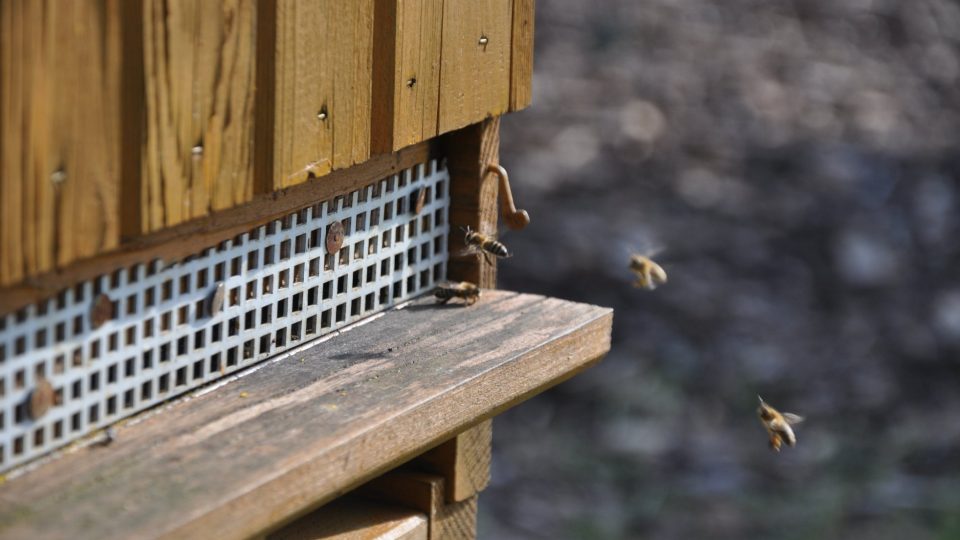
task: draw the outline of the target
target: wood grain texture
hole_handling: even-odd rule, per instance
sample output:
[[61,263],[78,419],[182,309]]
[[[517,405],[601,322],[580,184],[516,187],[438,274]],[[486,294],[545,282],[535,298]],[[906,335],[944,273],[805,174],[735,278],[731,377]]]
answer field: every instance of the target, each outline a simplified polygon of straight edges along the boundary
[[258,91],[256,177],[259,191],[267,192],[305,182],[310,177],[320,177],[332,171],[365,161],[370,156],[370,126],[373,48],[373,0],[358,0],[347,2],[339,0],[266,0],[258,4]]
[[388,505],[357,497],[346,496],[328,504],[273,533],[266,536],[266,540],[428,540],[429,520],[425,514],[395,505]]
[[143,19],[144,77],[146,132],[143,137],[140,205],[126,211],[140,211],[138,230],[124,230],[126,237],[176,224],[249,201],[253,194],[253,152],[256,43],[255,6],[253,0],[144,0]]
[[116,538],[139,537],[196,538],[239,538],[260,534],[274,524],[305,513],[429,449],[476,423],[491,417],[596,363],[609,349],[612,312],[608,309],[538,296],[486,290],[478,303],[469,308],[441,306],[428,297],[338,334],[322,344],[267,365],[234,382],[118,428],[113,444],[76,450],[0,486],[0,538]]
[[511,68],[510,64],[512,24],[512,2],[501,0],[444,0],[443,16],[438,133],[445,133],[479,121],[485,118],[502,114],[509,109]]
[[299,209],[359,188],[437,156],[435,149],[428,142],[403,149],[396,153],[377,156],[360,165],[334,172],[323,179],[257,196],[249,203],[130,240],[118,250],[78,261],[57,271],[33,276],[28,280],[0,288],[0,316],[56,294],[61,290],[84,280],[159,258],[165,261],[175,261]]
[[122,24],[119,0],[78,0],[70,2],[34,2],[10,0],[0,3],[0,203],[0,283],[7,284],[116,247],[119,239],[120,103],[123,72]]
[[443,2],[436,0],[376,0],[376,10],[374,44],[374,95],[372,119],[373,152],[390,152],[430,138],[437,134],[440,81],[441,33]]
[[[486,165],[499,163],[499,117],[495,117],[446,135],[441,138],[440,144],[447,159],[447,165],[451,180],[451,232],[448,245],[451,254],[461,253],[466,247],[461,229],[467,227],[495,237],[497,233],[498,213],[498,179],[493,175],[486,174]],[[473,282],[484,288],[496,287],[496,260],[488,261],[479,254],[464,256],[453,255],[448,264],[448,277],[453,280]]]
[[413,466],[427,469],[443,476],[445,481],[445,501],[450,502],[459,502],[473,497],[488,486],[490,478],[490,467],[492,455],[492,419],[488,419],[456,436],[437,447],[423,454],[414,460]]
[[510,100],[509,111],[515,111],[520,110],[530,105],[532,98],[532,90],[534,47],[535,0],[513,0],[510,89]]
[[445,498],[446,491],[444,478],[439,475],[427,474],[407,469],[399,469],[388,473],[369,482],[358,489],[356,493],[363,496],[404,506],[423,512],[429,518],[429,540],[455,540],[476,538],[476,529],[477,497],[473,496],[460,502],[446,503]]

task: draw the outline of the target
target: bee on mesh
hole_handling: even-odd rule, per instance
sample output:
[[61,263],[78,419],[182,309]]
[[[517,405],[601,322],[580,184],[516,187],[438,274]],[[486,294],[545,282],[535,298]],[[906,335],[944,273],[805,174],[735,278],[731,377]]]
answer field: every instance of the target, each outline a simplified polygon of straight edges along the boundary
[[796,445],[796,437],[791,425],[798,424],[804,420],[802,416],[787,412],[782,413],[766,403],[759,395],[759,406],[757,410],[761,423],[768,434],[769,440],[769,445],[772,450],[779,452],[781,447],[784,443],[792,447]]
[[449,283],[438,285],[434,290],[434,296],[438,299],[438,303],[445,304],[455,298],[463,300],[465,305],[470,306],[477,302],[481,295],[481,290],[476,284],[464,281],[459,283]]

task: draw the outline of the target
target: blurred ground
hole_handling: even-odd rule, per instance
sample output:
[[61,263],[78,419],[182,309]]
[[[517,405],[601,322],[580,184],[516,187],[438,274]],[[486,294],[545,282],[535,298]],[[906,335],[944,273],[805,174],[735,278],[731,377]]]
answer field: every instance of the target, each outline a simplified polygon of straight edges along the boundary
[[[960,127],[960,8],[953,0],[683,0],[539,0],[537,4],[534,106],[504,120],[502,160],[511,174],[518,205],[531,211],[532,225],[503,239],[517,255],[501,264],[500,286],[610,306],[616,309],[613,350],[600,366],[498,418],[495,427],[494,478],[481,503],[481,538],[783,538],[960,538]],[[757,393],[776,406],[805,415],[796,448],[772,454],[754,414]],[[628,251],[657,248],[671,283],[653,293],[632,288],[626,267]]]

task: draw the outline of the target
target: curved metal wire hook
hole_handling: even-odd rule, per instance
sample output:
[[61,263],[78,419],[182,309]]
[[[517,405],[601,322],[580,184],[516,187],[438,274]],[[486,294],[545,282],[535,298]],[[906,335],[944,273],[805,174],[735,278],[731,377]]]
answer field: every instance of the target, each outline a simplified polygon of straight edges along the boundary
[[499,177],[500,199],[501,214],[507,226],[513,230],[520,230],[526,227],[530,222],[529,214],[525,210],[516,208],[513,198],[507,172],[501,165],[492,163],[487,166],[485,173],[491,173],[495,174]]

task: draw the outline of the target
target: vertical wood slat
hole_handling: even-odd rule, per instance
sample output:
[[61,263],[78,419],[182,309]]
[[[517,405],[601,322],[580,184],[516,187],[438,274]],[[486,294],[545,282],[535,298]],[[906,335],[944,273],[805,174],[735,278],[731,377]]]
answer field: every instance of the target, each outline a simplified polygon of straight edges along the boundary
[[258,3],[258,25],[263,29],[258,38],[258,90],[256,175],[258,190],[267,192],[302,183],[312,176],[319,177],[336,168],[341,168],[365,161],[370,156],[370,124],[373,42],[373,0],[342,1],[338,0],[269,0]]
[[374,43],[374,100],[372,106],[372,139],[373,151],[379,153],[390,152],[433,137],[437,134],[437,118],[439,105],[442,16],[443,2],[436,0],[376,0]]
[[255,0],[143,0],[143,47],[145,110],[146,117],[142,153],[142,174],[138,188],[140,208],[139,230],[124,230],[129,235],[155,230],[249,201],[253,194],[253,112],[255,89]]
[[513,10],[511,54],[510,95],[510,111],[516,111],[529,106],[532,100],[532,83],[533,69],[535,0],[513,0]]
[[121,1],[83,0],[44,3],[9,0],[0,4],[0,184],[0,283],[9,283],[115,247],[119,243],[120,105],[123,71]]
[[439,105],[438,133],[445,133],[479,121],[485,118],[507,112],[509,106],[512,3],[502,0],[444,0]]
[[[499,117],[494,117],[442,136],[441,142],[447,161],[447,165],[451,180],[450,192],[451,196],[450,223],[458,227],[467,227],[495,237],[497,233],[498,215],[498,184],[496,175],[486,174],[487,164],[499,164]],[[496,259],[488,261],[477,253],[466,257],[451,256],[448,266],[448,277],[452,280],[473,282],[483,288],[496,288]],[[464,235],[461,230],[451,230],[448,242],[450,255],[465,251]]]

